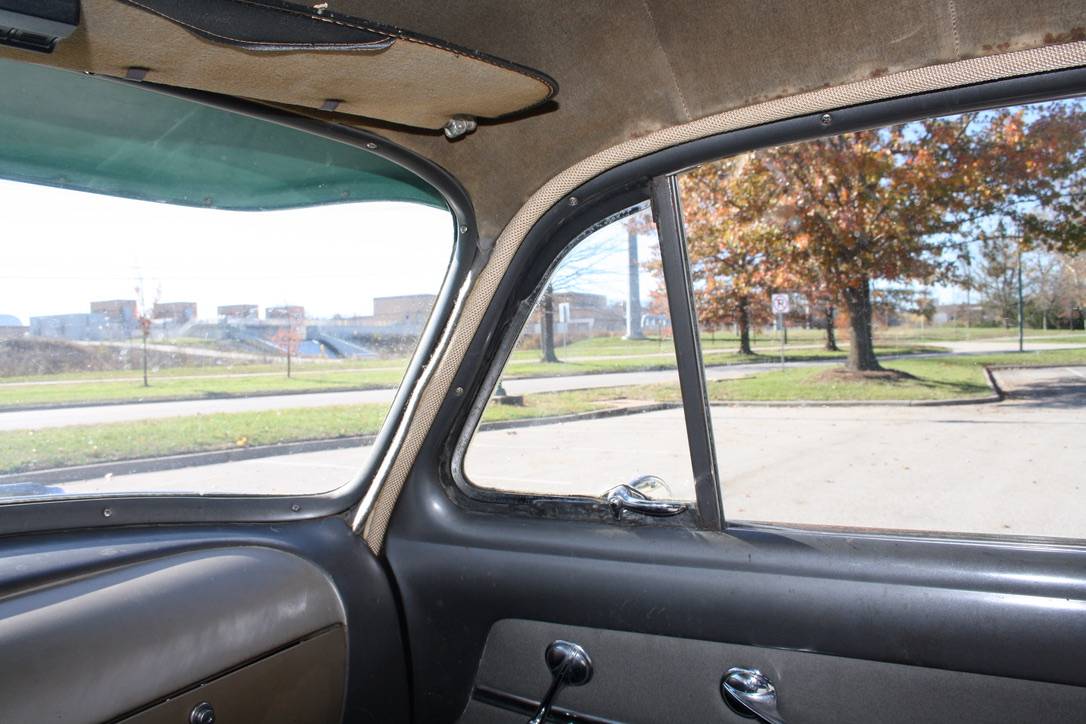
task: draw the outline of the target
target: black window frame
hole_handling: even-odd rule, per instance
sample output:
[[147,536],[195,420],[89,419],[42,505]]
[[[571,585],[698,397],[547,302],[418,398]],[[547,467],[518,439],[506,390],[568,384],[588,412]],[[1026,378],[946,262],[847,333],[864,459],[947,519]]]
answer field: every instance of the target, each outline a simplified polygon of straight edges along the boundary
[[[727,503],[717,471],[699,335],[674,329],[677,358],[697,351],[696,364],[678,364],[698,502],[697,510],[675,518],[614,519],[600,500],[584,496],[561,496],[503,492],[474,486],[464,477],[463,460],[478,420],[480,406],[485,406],[542,285],[572,243],[619,209],[652,200],[663,256],[670,243],[674,259],[686,258],[683,227],[661,228],[660,221],[681,218],[681,200],[677,199],[675,178],[690,168],[750,151],[943,116],[1060,99],[1086,96],[1086,66],[955,87],[811,113],[690,141],[626,162],[587,181],[550,208],[529,231],[509,266],[452,385],[473,404],[458,406],[454,397],[447,400],[429,434],[446,435],[440,470],[447,495],[467,509],[518,516],[606,520],[619,525],[680,525],[713,532],[738,529],[818,531],[880,536],[890,535],[919,538],[1033,542],[1066,545],[1074,540],[1054,537],[971,534],[949,532],[728,521],[722,513]],[[689,279],[690,269],[665,269],[669,306],[682,275]],[[685,310],[696,323],[692,297]],[[681,310],[678,305],[670,307],[673,323]],[[703,448],[706,435],[710,443],[709,450]]]

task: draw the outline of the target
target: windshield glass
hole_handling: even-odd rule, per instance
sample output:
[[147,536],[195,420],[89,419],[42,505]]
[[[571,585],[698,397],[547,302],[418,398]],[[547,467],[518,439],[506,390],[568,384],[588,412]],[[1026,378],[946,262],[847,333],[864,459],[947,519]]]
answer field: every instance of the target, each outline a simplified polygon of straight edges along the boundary
[[0,69],[0,91],[9,102],[0,108],[0,194],[5,240],[0,277],[0,501],[43,495],[162,493],[237,494],[300,494],[326,492],[352,480],[363,469],[449,269],[454,235],[453,219],[437,191],[403,169],[366,151],[252,117],[243,116],[119,82],[7,62]]

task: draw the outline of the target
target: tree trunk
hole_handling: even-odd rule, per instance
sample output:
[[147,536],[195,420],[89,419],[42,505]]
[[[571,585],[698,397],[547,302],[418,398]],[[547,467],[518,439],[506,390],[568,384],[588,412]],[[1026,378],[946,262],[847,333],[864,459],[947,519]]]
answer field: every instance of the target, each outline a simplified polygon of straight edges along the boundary
[[738,303],[738,325],[740,341],[739,353],[746,355],[753,355],[750,339],[750,324],[749,301],[746,297],[742,297]]
[[631,230],[628,234],[628,276],[627,317],[627,331],[626,338],[632,340],[640,340],[645,339],[641,324],[641,309],[639,283],[640,267],[638,251],[638,234]]
[[553,288],[549,285],[542,296],[541,335],[541,361],[546,362],[559,362],[555,350],[555,334],[554,315]]
[[143,384],[144,387],[149,387],[148,376],[148,352],[147,341],[148,335],[145,331],[143,335],[142,354],[142,362]]
[[836,352],[840,350],[836,341],[835,325],[836,323],[836,310],[835,306],[831,304],[826,304],[825,309],[826,339],[825,346],[826,351]]
[[857,286],[845,288],[843,295],[850,319],[850,346],[847,362],[847,369],[855,371],[878,371],[882,369],[874,352],[872,325],[872,306],[869,280],[865,277]]

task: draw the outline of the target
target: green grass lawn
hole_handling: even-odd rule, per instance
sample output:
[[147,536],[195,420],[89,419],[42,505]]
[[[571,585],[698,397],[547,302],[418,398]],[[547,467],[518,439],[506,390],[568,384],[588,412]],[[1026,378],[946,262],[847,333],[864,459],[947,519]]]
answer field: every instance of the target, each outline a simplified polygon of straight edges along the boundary
[[303,371],[288,379],[283,373],[267,376],[212,377],[205,375],[182,376],[177,379],[156,379],[152,375],[150,387],[143,387],[140,382],[126,381],[95,381],[54,384],[45,383],[26,385],[0,384],[0,408],[33,405],[57,405],[61,404],[172,399],[192,399],[274,393],[315,392],[339,389],[370,389],[396,387],[402,376],[402,370],[361,370],[341,371],[335,368]]
[[[261,394],[357,389],[393,388],[400,383],[406,359],[299,363],[292,378],[286,378],[284,367],[272,365],[243,365],[226,368],[189,367],[157,371],[150,375],[150,387],[143,387],[139,374],[131,371],[93,372],[5,380],[0,386],[0,408],[13,407],[173,399],[194,399]],[[579,362],[541,363],[536,353],[511,361],[504,376],[508,379],[664,369],[674,369],[675,363],[673,353],[668,356],[648,354],[620,356],[609,354],[613,348],[591,339],[594,344],[578,343]],[[736,354],[731,344],[726,348],[706,349],[707,364],[724,365],[777,361],[780,357],[769,352],[749,356]],[[844,359],[846,352],[827,352],[817,347],[786,348],[785,360]],[[894,346],[877,348],[878,354],[887,355],[937,351],[936,347]],[[611,341],[627,345],[619,350],[648,349],[645,342]]]
[[[539,377],[550,377],[589,374],[668,369],[674,369],[676,365],[673,352],[668,356],[633,356],[595,360],[580,357],[580,361],[549,363],[539,362],[537,355],[529,359],[514,359],[507,365],[503,378],[508,379]],[[726,349],[711,349],[703,350],[707,366],[766,363],[780,362],[780,355],[771,349],[758,347],[755,355],[739,355],[730,344]],[[791,348],[785,347],[785,361],[844,360],[847,356],[847,346],[836,352],[829,352],[819,347]],[[897,346],[876,346],[876,353],[883,356],[889,356],[944,351],[936,346]]]
[[[901,359],[883,362],[883,367],[911,374],[916,379],[874,380],[825,379],[829,367],[821,366],[769,371],[742,378],[709,382],[710,400],[722,402],[763,401],[912,401],[978,397],[985,397],[992,394],[985,372],[985,366],[1086,365],[1086,349],[1076,349],[988,355],[964,355],[917,359]],[[606,388],[587,392],[594,401],[630,399],[649,401],[676,401],[680,399],[677,384]]]

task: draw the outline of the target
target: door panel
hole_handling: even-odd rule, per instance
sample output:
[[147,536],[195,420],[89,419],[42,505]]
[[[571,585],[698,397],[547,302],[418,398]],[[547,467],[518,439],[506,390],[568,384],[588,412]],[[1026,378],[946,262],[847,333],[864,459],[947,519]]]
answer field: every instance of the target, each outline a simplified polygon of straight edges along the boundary
[[[490,630],[503,619],[526,619],[584,628],[668,637],[677,657],[693,657],[706,645],[725,644],[758,650],[758,662],[780,663],[772,649],[838,657],[873,681],[891,671],[902,696],[927,680],[948,700],[964,690],[970,701],[995,683],[1014,678],[1030,684],[1007,684],[1033,712],[1048,705],[1050,688],[1032,683],[1065,684],[1053,706],[1080,703],[1086,675],[1080,663],[1086,636],[1086,551],[1071,547],[759,529],[732,529],[723,534],[652,526],[620,526],[582,521],[561,521],[471,512],[454,505],[433,469],[415,471],[393,520],[387,550],[402,596],[412,652],[416,714],[420,721],[452,721],[466,710]],[[539,699],[546,687],[538,685],[545,643],[539,639],[519,652],[521,662],[503,661],[500,668],[534,672],[514,694]],[[810,689],[803,685],[797,721],[822,721],[835,704],[833,689]],[[677,720],[700,720],[692,698],[661,679],[650,687],[653,694],[671,703]],[[590,687],[564,693],[586,715],[607,716]],[[733,662],[723,655],[713,661],[713,678],[705,697],[718,697],[719,678]],[[894,697],[892,705],[923,719],[914,701]],[[961,672],[1000,680],[934,676],[934,672]],[[868,693],[889,692],[889,683]]]
[[408,721],[408,684],[397,607],[386,575],[375,558],[340,518],[317,521],[271,526],[186,527],[110,530],[13,538],[0,545],[0,689],[5,722],[98,722],[133,716],[135,721],[187,721],[192,706],[206,700],[213,705],[220,721],[276,722],[345,721]]

